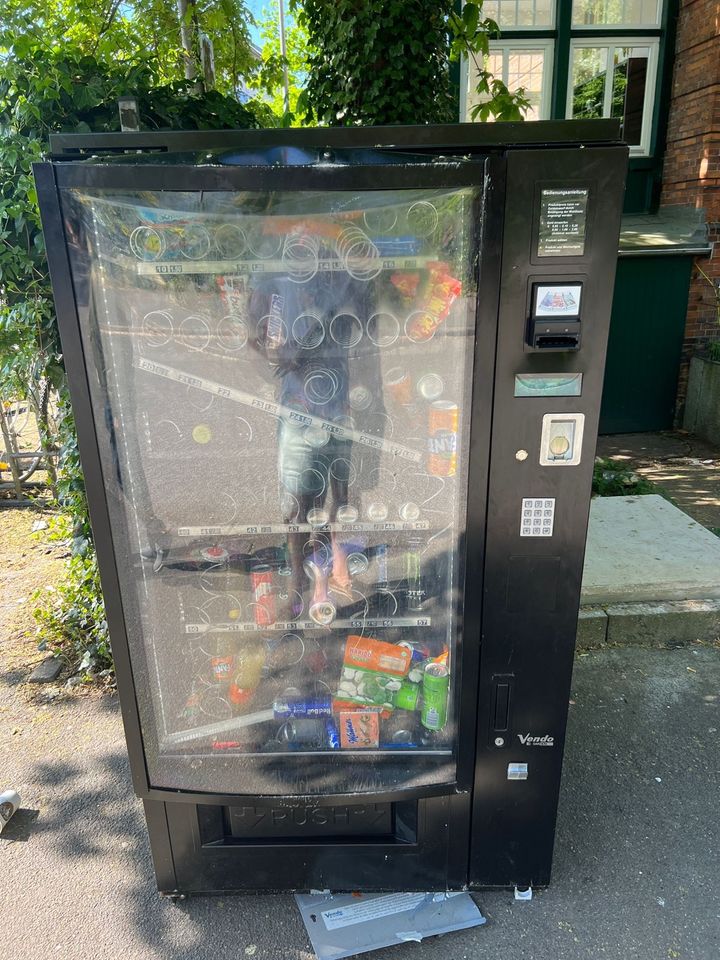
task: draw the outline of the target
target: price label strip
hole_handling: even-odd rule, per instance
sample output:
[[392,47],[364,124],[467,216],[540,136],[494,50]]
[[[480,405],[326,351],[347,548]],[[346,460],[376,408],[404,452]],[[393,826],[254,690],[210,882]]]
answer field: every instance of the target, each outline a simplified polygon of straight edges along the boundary
[[177,536],[185,538],[258,535],[271,534],[336,532],[343,533],[361,532],[424,531],[430,529],[429,521],[404,522],[400,520],[376,523],[330,523],[319,525],[312,525],[308,523],[286,524],[227,525],[182,527],[177,529]]
[[[327,630],[328,626],[322,626],[312,620],[279,621],[267,626],[258,625],[253,621],[248,622],[202,623],[185,623],[185,633],[196,635],[208,633],[231,633],[284,632],[320,630]],[[372,629],[396,627],[425,627],[431,625],[431,617],[395,617],[391,618],[351,618],[334,620],[329,626],[334,629]]]
[[383,451],[408,461],[418,463],[422,457],[421,453],[403,445],[380,439],[360,431],[352,430],[321,418],[292,409],[283,405],[207,379],[191,375],[177,369],[142,358],[138,358],[133,361],[136,368],[174,382],[184,384],[217,396],[269,414],[276,417],[298,425],[311,427],[327,432],[339,440],[352,441],[362,445]]
[[[208,261],[184,261],[140,262],[136,264],[136,270],[139,275],[188,275],[197,274],[222,275],[288,273],[288,263],[281,260]],[[398,256],[374,258],[351,258],[347,261],[334,258],[317,260],[318,272],[346,271],[348,265],[353,269],[361,271],[376,267],[380,261],[383,270],[413,270],[421,268],[434,261],[434,256],[416,256],[408,257]]]
[[218,722],[175,733],[169,734],[163,738],[162,746],[175,745],[210,736],[219,734],[265,722],[275,719],[273,709],[268,709]]

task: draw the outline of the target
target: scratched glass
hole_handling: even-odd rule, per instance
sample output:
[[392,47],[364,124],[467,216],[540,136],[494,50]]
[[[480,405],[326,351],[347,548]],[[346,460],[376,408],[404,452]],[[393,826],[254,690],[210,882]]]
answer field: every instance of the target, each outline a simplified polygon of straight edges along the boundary
[[64,209],[91,392],[150,779],[155,787],[244,793],[293,792],[282,771],[297,753],[316,758],[310,790],[362,790],[370,780],[355,758],[374,756],[374,786],[447,781],[454,777],[462,572],[481,199],[476,188],[288,194],[65,192]]

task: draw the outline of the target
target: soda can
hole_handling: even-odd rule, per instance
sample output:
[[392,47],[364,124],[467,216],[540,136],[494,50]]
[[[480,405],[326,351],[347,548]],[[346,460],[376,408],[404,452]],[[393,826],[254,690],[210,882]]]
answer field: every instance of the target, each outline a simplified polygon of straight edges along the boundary
[[0,794],[0,833],[20,806],[21,799],[18,793],[14,790],[8,790]]
[[231,655],[213,656],[210,661],[212,677],[215,682],[221,683],[229,680],[235,658]]
[[447,667],[444,663],[432,662],[426,666],[423,676],[422,685],[423,700],[421,712],[421,722],[426,729],[437,731],[443,729],[447,722],[447,713],[449,689],[449,672]]
[[389,394],[396,403],[405,406],[411,405],[412,399],[412,384],[411,379],[407,371],[400,367],[396,367],[387,371],[384,380],[385,385]]
[[289,720],[283,725],[278,738],[293,744],[309,746],[309,745],[320,746],[324,743],[326,735],[325,723],[319,719],[298,718]]
[[459,414],[458,405],[445,401],[436,401],[431,404],[429,415],[428,466],[428,473],[433,476],[445,477],[454,476],[457,470],[457,438]]
[[394,694],[393,701],[396,708],[400,710],[404,710],[413,711],[418,709],[420,693],[420,685],[409,681],[405,680]]
[[405,569],[407,608],[412,611],[421,610],[425,594],[423,589],[422,578],[420,543],[410,540],[405,556]]
[[438,400],[444,391],[444,383],[441,377],[433,373],[425,375],[418,380],[416,387],[418,394],[425,400],[431,402]]
[[229,558],[229,554],[227,550],[217,545],[201,550],[201,558],[208,563],[215,565],[225,564]]
[[254,595],[254,615],[255,623],[260,626],[268,626],[274,623],[276,619],[275,601],[272,592],[272,568],[266,564],[256,564],[251,572],[251,584]]
[[420,516],[420,508],[418,504],[410,501],[401,505],[399,509],[399,515],[404,522],[414,522],[418,520]]
[[406,647],[411,651],[412,659],[412,664],[416,665],[427,661],[430,655],[428,647],[423,644],[420,644],[405,640],[404,641],[400,641],[398,645]]
[[307,718],[324,718],[332,716],[332,701],[330,697],[309,699],[296,699],[276,700],[273,704],[274,719]]
[[337,726],[333,718],[325,719],[326,743],[327,747],[332,750],[340,749],[341,744],[340,739],[340,734]]

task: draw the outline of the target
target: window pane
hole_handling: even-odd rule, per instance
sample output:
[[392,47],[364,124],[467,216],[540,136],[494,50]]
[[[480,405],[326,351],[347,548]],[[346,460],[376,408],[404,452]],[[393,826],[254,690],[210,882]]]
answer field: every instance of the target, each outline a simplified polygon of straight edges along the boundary
[[607,60],[608,50],[604,48],[583,47],[574,49],[572,63],[572,92],[573,96],[571,117],[576,118],[602,118],[604,114],[604,106]]
[[659,16],[660,4],[659,0],[573,0],[573,25],[591,25],[654,26],[659,24]]
[[645,95],[649,49],[641,47],[617,47],[614,52],[613,81],[611,116],[622,119],[623,123],[623,136],[629,145],[637,145],[641,143],[643,111]]
[[539,120],[541,113],[545,50],[541,49],[526,49],[522,50],[510,50],[508,58],[508,74],[507,84],[511,92],[523,86],[532,105],[526,116],[526,120]]
[[[485,68],[497,79],[503,80],[512,93],[522,86],[531,105],[525,116],[526,121],[543,119],[543,101],[546,57],[550,54],[546,47],[531,48],[507,44],[495,47],[485,59]],[[468,75],[468,88],[466,118],[469,122],[472,118],[472,107],[489,99],[487,95],[476,94],[477,72],[474,64],[471,60]]]
[[484,16],[496,21],[500,27],[548,27],[553,25],[554,0],[488,0],[484,4],[482,10]]

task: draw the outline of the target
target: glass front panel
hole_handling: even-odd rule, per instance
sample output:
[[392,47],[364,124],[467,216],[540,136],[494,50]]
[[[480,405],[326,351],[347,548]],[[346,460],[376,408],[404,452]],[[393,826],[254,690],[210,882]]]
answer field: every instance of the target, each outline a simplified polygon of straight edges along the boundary
[[611,26],[644,27],[659,26],[660,20],[661,0],[573,0],[573,26]]
[[[358,790],[454,780],[459,638],[480,201],[475,188],[348,193],[151,193],[67,192],[64,201],[81,318],[150,777],[154,786],[225,792],[260,793]],[[299,754],[308,754],[307,782],[287,782]]]
[[554,0],[486,0],[482,8],[482,14],[486,17],[492,19],[502,28],[527,28],[531,27],[540,28],[552,27],[554,20]]

